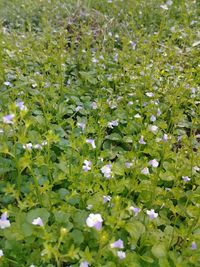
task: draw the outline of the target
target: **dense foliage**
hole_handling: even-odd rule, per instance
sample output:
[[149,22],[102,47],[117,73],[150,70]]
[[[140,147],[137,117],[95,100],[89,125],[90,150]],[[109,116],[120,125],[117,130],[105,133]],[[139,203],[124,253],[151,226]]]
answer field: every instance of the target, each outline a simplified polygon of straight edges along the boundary
[[193,0],[175,0],[171,1],[151,0],[84,0],[80,1],[54,0],[0,0],[0,7],[0,217],[0,266],[41,267],[89,267],[191,267],[200,266],[200,129],[199,125],[200,81],[199,71],[200,39],[200,2]]

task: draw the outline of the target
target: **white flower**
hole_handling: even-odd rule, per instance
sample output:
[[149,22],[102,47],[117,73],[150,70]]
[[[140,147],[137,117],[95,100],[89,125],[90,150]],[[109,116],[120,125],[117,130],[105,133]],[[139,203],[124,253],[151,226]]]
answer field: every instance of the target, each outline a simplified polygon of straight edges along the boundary
[[11,124],[15,123],[12,121],[15,116],[14,114],[10,114],[3,117],[3,123],[7,124]]
[[0,249],[0,258],[4,255],[3,250]]
[[110,164],[108,164],[104,166],[101,168],[101,172],[105,175],[103,176],[109,179],[110,178],[112,173],[111,169],[112,165]]
[[82,261],[79,267],[89,267],[89,263],[87,261],[83,261],[83,263]]
[[93,205],[92,204],[88,204],[86,208],[87,210],[91,210],[93,207]]
[[86,139],[86,143],[88,144],[92,144],[91,145],[94,150],[96,147],[94,139]]
[[12,82],[7,81],[6,82],[5,80],[4,85],[9,86],[13,85],[10,83]]
[[198,249],[197,248],[197,245],[195,241],[193,241],[191,245],[191,249],[194,250]]
[[173,3],[173,1],[169,0],[165,3],[168,5],[172,5]]
[[5,212],[1,215],[0,222],[0,229],[4,229],[10,227],[10,225],[11,227],[10,222],[7,218],[7,212]]
[[91,168],[92,162],[87,160],[84,160],[83,164],[84,164],[82,168],[85,172],[89,172],[87,171],[91,170]]
[[149,164],[153,167],[157,168],[159,164],[159,162],[155,159],[154,159],[150,161],[149,160]]
[[113,248],[119,248],[123,249],[124,247],[123,240],[119,239],[113,243],[110,244],[110,247]]
[[126,257],[126,253],[122,251],[117,251],[117,255],[121,260],[125,258]]
[[131,168],[133,166],[133,162],[126,162],[125,165],[126,168]]
[[143,174],[148,175],[149,173],[149,171],[148,167],[146,167],[142,169],[141,172]]
[[80,127],[83,131],[85,129],[86,125],[85,123],[79,122],[78,121],[77,126]]
[[44,226],[42,219],[39,217],[37,218],[32,221],[32,223],[33,225]]
[[92,102],[91,106],[93,110],[94,109],[97,109],[98,107],[96,102]]
[[141,116],[138,112],[135,116],[134,114],[134,118],[141,118]]
[[198,166],[194,166],[193,169],[194,172],[196,172],[200,171],[200,168]]
[[28,267],[36,267],[36,266],[32,264]]
[[158,213],[155,212],[154,209],[150,209],[152,210],[147,210],[146,212],[150,219],[152,220],[158,217]]
[[149,131],[153,132],[151,133],[156,133],[158,131],[158,127],[155,125],[150,125],[149,127]]
[[146,96],[151,97],[155,96],[154,95],[152,92],[148,92],[147,91]]
[[144,138],[145,137],[141,136],[139,142],[141,144],[146,144],[146,141],[145,143]]
[[140,208],[134,207],[132,206],[128,209],[131,211],[133,211],[133,212],[136,217],[141,210]]
[[114,61],[117,62],[118,60],[118,54],[117,52],[114,56]]
[[43,146],[47,145],[48,144],[47,141],[44,141],[40,144]]
[[112,129],[113,129],[113,126],[118,126],[118,120],[114,120],[110,122],[108,122],[108,127]]
[[157,112],[157,116],[160,116],[162,113],[160,109],[158,107]]
[[91,213],[86,220],[86,223],[88,227],[93,227],[97,229],[98,230],[100,230],[101,229],[103,220],[100,214],[95,214]]
[[164,5],[160,5],[160,7],[164,10],[168,10],[168,7],[165,3]]
[[132,47],[132,48],[134,51],[136,47],[136,43],[132,41],[129,42],[129,43]]
[[168,135],[167,134],[163,134],[162,140],[165,142],[168,140]]
[[182,179],[185,181],[183,182],[188,182],[192,179],[187,176],[182,176]]
[[155,122],[156,120],[156,118],[153,114],[150,118],[151,123],[152,122]]
[[103,196],[103,199],[104,203],[110,202],[111,200],[111,196],[107,195],[109,196]]
[[19,101],[21,102],[17,102],[16,105],[21,111],[23,110],[27,110],[27,107],[25,106],[23,101]]
[[23,148],[29,150],[31,150],[33,146],[32,143],[28,143],[24,145],[23,144]]
[[79,105],[75,108],[75,112],[77,112],[82,109],[83,109],[83,107]]
[[92,59],[93,64],[94,63],[98,63],[98,61],[94,56]]

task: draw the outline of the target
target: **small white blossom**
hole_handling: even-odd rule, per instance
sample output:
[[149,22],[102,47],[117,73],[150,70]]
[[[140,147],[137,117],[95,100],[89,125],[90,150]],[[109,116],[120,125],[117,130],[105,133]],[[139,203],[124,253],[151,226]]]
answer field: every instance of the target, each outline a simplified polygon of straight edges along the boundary
[[121,260],[125,258],[126,258],[126,253],[122,251],[117,251],[117,255]]
[[150,125],[149,127],[149,131],[153,132],[151,133],[156,133],[158,131],[158,127],[155,125]]
[[24,145],[23,146],[24,149],[31,150],[33,147],[32,143],[28,143]]
[[25,106],[23,101],[19,101],[21,102],[17,102],[16,105],[22,112],[22,110],[26,111],[27,109],[27,107]]
[[101,229],[103,220],[100,214],[95,214],[91,213],[86,220],[86,223],[88,227],[93,227],[97,229],[98,230],[100,230]]
[[132,206],[128,209],[131,211],[133,211],[133,212],[136,217],[141,210],[140,208],[134,207]]
[[134,114],[134,118],[141,118],[141,116],[138,112],[135,116]]
[[156,118],[153,114],[150,118],[151,123],[152,122],[155,122],[156,120]]
[[86,125],[85,123],[79,122],[77,124],[78,128],[79,126],[82,130],[83,131],[85,129]]
[[191,249],[194,250],[198,249],[197,248],[196,242],[194,240],[191,245]]
[[82,109],[83,109],[83,107],[79,105],[75,108],[75,112],[77,112]]
[[13,120],[15,116],[14,114],[10,114],[3,117],[3,123],[8,124],[13,124],[14,123]]
[[170,6],[171,5],[173,4],[173,1],[169,0],[165,3]]
[[192,179],[187,176],[182,176],[182,179],[185,181],[183,182],[188,182]]
[[142,174],[147,175],[149,174],[149,170],[148,167],[146,167],[142,169],[141,172]]
[[149,163],[152,167],[157,168],[159,164],[159,163],[156,159],[152,159],[154,160],[149,161]]
[[147,91],[146,96],[151,97],[155,96],[154,95],[152,92],[148,92]]
[[160,109],[158,107],[157,112],[157,116],[160,116],[162,113]]
[[168,7],[165,3],[164,5],[160,5],[160,7],[164,10],[168,10]]
[[88,204],[86,208],[87,210],[91,210],[93,207],[93,205],[92,204]]
[[95,109],[94,110],[98,108],[97,103],[96,102],[92,102],[91,107],[93,108],[91,109]]
[[133,162],[125,162],[125,167],[129,169],[130,168],[133,166]]
[[165,142],[168,140],[168,135],[167,134],[163,134],[162,140]]
[[147,143],[144,141],[144,137],[142,135],[139,140],[139,143],[144,145],[145,144]]
[[119,248],[123,249],[124,247],[123,240],[119,239],[113,243],[110,244],[110,247],[113,248]]
[[103,202],[105,203],[110,202],[112,198],[110,197],[112,196],[107,195],[109,196],[103,196]]
[[113,129],[114,126],[118,126],[118,120],[112,120],[114,121],[108,122],[108,127],[112,129]]
[[91,161],[85,160],[84,160],[83,164],[84,164],[82,168],[85,172],[89,172],[87,171],[91,170],[91,165],[92,165]]
[[1,215],[0,222],[0,229],[2,229],[9,228],[11,226],[10,222],[7,218],[7,212],[5,212]]
[[89,263],[87,261],[83,261],[83,263],[82,261],[79,267],[89,267]]
[[105,175],[103,176],[107,178],[107,179],[111,178],[112,170],[111,172],[112,165],[110,164],[108,164],[104,166],[101,168],[101,172]]
[[32,221],[33,226],[34,225],[41,226],[44,226],[42,219],[39,217],[35,219]]
[[198,166],[194,166],[193,169],[193,171],[197,172],[200,171],[200,168]]
[[158,217],[158,213],[155,212],[154,209],[150,209],[152,210],[147,210],[146,212],[150,219],[152,220]]
[[132,47],[133,50],[137,49],[136,48],[136,43],[134,41],[130,41],[129,43]]
[[98,60],[97,59],[93,57],[92,60],[92,62],[96,64],[97,62],[98,64]]
[[92,144],[91,145],[94,150],[96,147],[94,139],[86,139],[86,143],[88,144]]
[[48,144],[47,141],[43,141],[41,144],[42,146],[46,146]]
[[5,80],[4,85],[9,86],[13,85],[10,83],[12,82],[7,81],[6,82]]
[[3,255],[4,256],[3,250],[0,249],[0,259]]

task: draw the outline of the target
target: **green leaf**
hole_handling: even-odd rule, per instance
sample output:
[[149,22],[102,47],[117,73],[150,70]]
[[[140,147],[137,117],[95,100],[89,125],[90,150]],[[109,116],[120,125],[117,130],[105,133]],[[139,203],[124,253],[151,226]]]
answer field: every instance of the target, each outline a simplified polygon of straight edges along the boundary
[[145,227],[142,223],[138,221],[135,221],[131,223],[127,223],[125,227],[126,231],[128,232],[135,243],[137,242],[140,237],[145,231]]
[[82,242],[83,244],[84,238],[84,237],[81,231],[74,229],[76,230],[74,230],[69,234],[72,238],[73,239],[75,244],[80,245]]
[[64,212],[60,211],[54,211],[54,214],[56,222],[60,223],[64,223],[68,221],[69,221],[69,219],[70,215]]
[[107,135],[105,139],[111,140],[114,141],[121,141],[122,139],[121,135],[117,133],[113,133],[109,135]]
[[141,259],[146,262],[151,263],[155,262],[154,261],[153,258],[152,258],[148,256],[144,255],[145,256],[141,256]]
[[33,232],[33,228],[32,225],[31,225],[27,223],[23,223],[21,226],[21,230],[25,237],[31,236]]
[[160,258],[165,257],[167,252],[166,251],[166,246],[165,248],[164,244],[160,243],[161,244],[157,244],[152,247],[151,251],[153,255],[157,258]]
[[164,181],[170,181],[174,180],[174,174],[168,171],[166,172],[161,172],[159,175],[160,179]]
[[162,267],[171,267],[167,259],[165,258],[160,258],[159,261],[159,266]]

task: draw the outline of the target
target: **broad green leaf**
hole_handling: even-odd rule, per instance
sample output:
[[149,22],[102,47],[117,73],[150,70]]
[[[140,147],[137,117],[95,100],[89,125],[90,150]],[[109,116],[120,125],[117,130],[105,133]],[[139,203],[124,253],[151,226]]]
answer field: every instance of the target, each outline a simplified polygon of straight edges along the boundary
[[151,251],[153,255],[157,258],[161,258],[166,256],[167,253],[166,248],[164,244],[160,243],[161,244],[156,244],[152,247]]

